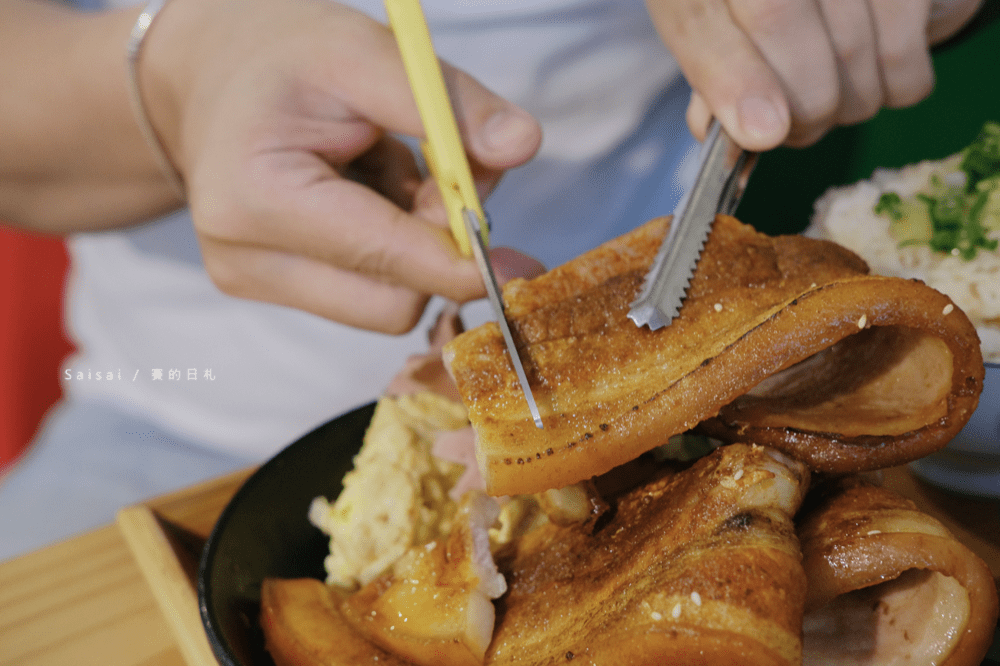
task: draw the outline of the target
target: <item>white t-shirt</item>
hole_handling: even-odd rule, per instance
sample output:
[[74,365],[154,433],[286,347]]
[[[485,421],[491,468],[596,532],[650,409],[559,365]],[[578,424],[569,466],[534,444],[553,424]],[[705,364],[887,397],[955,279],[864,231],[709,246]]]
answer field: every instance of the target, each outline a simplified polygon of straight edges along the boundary
[[[422,323],[410,335],[395,337],[360,331],[283,307],[231,298],[220,293],[206,275],[186,210],[131,230],[79,235],[69,240],[72,264],[67,294],[67,323],[80,352],[66,362],[62,384],[68,398],[100,400],[152,420],[166,430],[207,446],[264,458],[328,419],[377,397],[408,356],[425,350],[428,323],[441,305],[433,303]],[[438,53],[532,113],[543,123],[544,141],[537,159],[509,173],[485,205],[493,223],[492,244],[514,246],[554,266],[654,216],[671,212],[692,175],[696,145],[683,122],[689,91],[651,25],[641,0],[424,0],[424,6]],[[491,317],[478,303],[463,312],[468,323],[477,323]],[[359,0],[351,3],[383,19],[382,3]]]

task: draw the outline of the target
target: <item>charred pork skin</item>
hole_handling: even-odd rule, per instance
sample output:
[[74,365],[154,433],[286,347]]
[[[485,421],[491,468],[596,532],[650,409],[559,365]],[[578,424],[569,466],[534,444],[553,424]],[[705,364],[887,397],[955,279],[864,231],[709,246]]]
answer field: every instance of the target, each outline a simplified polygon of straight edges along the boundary
[[818,471],[847,473],[898,465],[939,449],[961,429],[976,407],[984,372],[978,337],[971,322],[946,296],[917,281],[871,276],[861,258],[833,243],[797,236],[768,237],[730,217],[718,216],[677,320],[657,331],[636,327],[626,316],[670,221],[659,218],[533,280],[513,280],[504,289],[507,310],[545,427],[535,428],[497,326],[491,322],[462,334],[444,347],[444,359],[468,409],[477,437],[477,457],[490,495],[523,494],[568,485],[600,474],[697,426],[725,442],[750,441],[781,449]]
[[810,474],[805,466],[770,448],[737,444],[720,448],[684,471],[667,473],[634,488],[612,502],[612,510],[592,527],[548,524],[521,537],[510,565],[500,564],[507,576],[509,592],[498,601],[498,624],[485,661],[492,666],[546,666],[569,663],[608,666],[669,663],[681,666],[792,665],[801,663],[800,631],[806,589],[792,518],[804,496]]

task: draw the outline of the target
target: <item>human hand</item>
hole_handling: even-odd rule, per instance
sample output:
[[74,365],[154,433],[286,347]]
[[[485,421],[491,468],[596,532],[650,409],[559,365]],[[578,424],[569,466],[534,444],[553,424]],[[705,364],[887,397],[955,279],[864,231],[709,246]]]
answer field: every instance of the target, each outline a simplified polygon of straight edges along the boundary
[[[417,323],[431,293],[462,302],[486,294],[474,261],[461,257],[449,233],[445,210],[434,182],[422,178],[409,149],[391,134],[422,137],[422,127],[391,31],[364,15],[326,0],[170,0],[147,35],[140,72],[153,123],[183,179],[207,272],[225,293],[291,306],[354,326],[392,333],[406,332]],[[540,144],[540,130],[534,119],[451,66],[443,66],[478,188],[483,196],[496,185],[504,170],[529,160]]]
[[834,126],[852,124],[871,118],[881,107],[905,107],[920,101],[932,90],[934,79],[929,47],[955,33],[974,15],[982,0],[646,0],[653,22],[684,72],[694,91],[688,110],[688,126],[702,140],[713,115],[738,143],[748,150],[766,150],[781,144],[804,146],[814,143]]

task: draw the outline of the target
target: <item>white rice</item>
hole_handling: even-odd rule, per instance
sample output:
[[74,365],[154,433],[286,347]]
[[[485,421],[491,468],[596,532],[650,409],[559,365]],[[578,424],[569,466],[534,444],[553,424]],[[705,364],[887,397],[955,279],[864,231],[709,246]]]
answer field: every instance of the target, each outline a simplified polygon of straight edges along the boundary
[[[944,179],[958,171],[960,156],[953,156],[941,161],[926,161],[896,170],[880,169],[875,171],[870,180],[828,190],[815,204],[813,217],[805,235],[834,241],[860,255],[875,274],[919,279],[948,296],[965,312],[977,327],[985,360],[994,363],[1000,362],[1000,252],[980,249],[973,261],[965,261],[961,257],[935,252],[925,245],[916,245],[900,248],[897,240],[890,235],[888,218],[874,214],[873,209],[882,194],[888,191],[896,192],[904,199],[926,186],[932,173],[939,173]],[[989,237],[999,237],[994,230]]]

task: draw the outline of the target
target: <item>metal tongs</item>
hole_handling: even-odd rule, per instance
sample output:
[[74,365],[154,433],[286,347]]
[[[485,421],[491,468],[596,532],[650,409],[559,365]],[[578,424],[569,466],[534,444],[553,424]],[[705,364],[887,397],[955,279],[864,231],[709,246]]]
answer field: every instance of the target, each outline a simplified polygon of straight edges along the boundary
[[540,429],[543,424],[506,318],[501,292],[487,255],[489,225],[480,203],[443,77],[419,0],[384,0],[390,24],[395,36],[426,135],[422,148],[428,167],[440,190],[446,207],[452,234],[464,255],[473,256],[483,277],[488,297],[505,341],[509,355],[535,424]]
[[666,236],[648,273],[639,295],[633,302],[628,316],[638,326],[648,325],[650,329],[655,330],[669,324],[679,313],[717,213],[732,214],[739,204],[758,156],[741,149],[722,128],[717,120],[713,120],[702,149],[699,170],[695,183],[678,205]]

